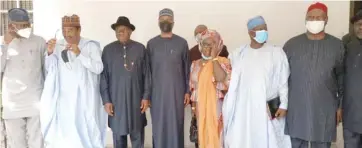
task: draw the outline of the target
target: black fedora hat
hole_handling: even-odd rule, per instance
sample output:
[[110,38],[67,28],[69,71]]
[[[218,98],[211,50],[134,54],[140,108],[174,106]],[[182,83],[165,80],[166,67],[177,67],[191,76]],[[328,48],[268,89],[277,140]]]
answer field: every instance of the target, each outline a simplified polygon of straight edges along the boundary
[[115,30],[117,26],[122,26],[120,25],[125,26],[129,27],[133,32],[135,30],[135,26],[132,24],[130,22],[128,18],[124,16],[119,16],[116,22],[117,23],[112,24],[111,27],[114,31]]

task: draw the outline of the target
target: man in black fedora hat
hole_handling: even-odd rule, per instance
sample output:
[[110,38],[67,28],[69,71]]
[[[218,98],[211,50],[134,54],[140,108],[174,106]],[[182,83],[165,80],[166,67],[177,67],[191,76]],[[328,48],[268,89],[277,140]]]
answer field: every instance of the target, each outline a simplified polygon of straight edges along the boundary
[[144,127],[146,126],[147,122],[145,114],[149,106],[150,91],[151,83],[151,76],[149,59],[149,55],[144,45],[130,39],[130,37],[136,26],[132,25],[127,17],[122,16],[117,19],[117,22],[111,25],[111,27],[115,32],[117,40],[105,46],[102,56],[104,67],[101,77],[100,89],[105,109],[109,116],[109,126],[112,130],[113,134],[114,148],[127,148],[127,135],[129,134],[131,139],[133,148],[143,148],[144,142]]

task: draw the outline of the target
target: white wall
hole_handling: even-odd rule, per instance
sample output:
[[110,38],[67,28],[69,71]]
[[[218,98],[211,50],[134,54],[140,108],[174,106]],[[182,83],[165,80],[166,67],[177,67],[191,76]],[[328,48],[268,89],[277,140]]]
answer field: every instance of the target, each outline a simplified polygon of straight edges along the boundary
[[[159,1],[155,2],[145,1],[131,1],[127,2],[123,1],[87,0],[34,0],[34,20],[35,32],[48,38],[54,36],[55,31],[61,27],[61,17],[66,14],[71,14],[75,13],[79,15],[81,19],[82,29],[82,35],[86,37],[100,41],[103,46],[115,39],[114,31],[109,26],[115,22],[118,16],[126,15],[136,27],[135,33],[134,31],[132,38],[142,43],[146,44],[148,40],[159,33],[159,29],[157,24],[158,12],[163,8],[168,7],[174,10],[175,16],[175,23],[174,32],[187,39],[190,45],[196,44],[193,37],[193,31],[196,25],[202,23],[207,25],[211,28],[218,30],[224,39],[226,45],[233,49],[243,43],[250,42],[247,34],[246,21],[250,18],[256,15],[263,15],[267,21],[270,34],[270,43],[278,44],[282,44],[291,37],[296,35],[305,31],[304,23],[305,13],[308,6],[311,2],[295,2],[291,1],[287,2],[255,2],[251,1],[227,2],[209,1],[189,2],[167,2]],[[328,1],[324,3],[329,7],[329,20],[327,28],[327,32],[339,37],[348,32],[349,6],[349,1],[340,1],[338,2]]]
[[[82,29],[82,36],[100,41],[103,46],[115,39],[114,31],[109,26],[116,21],[118,16],[127,16],[136,27],[135,33],[134,31],[132,38],[142,43],[146,44],[148,40],[159,33],[157,22],[158,14],[159,10],[166,7],[173,9],[175,14],[175,23],[174,32],[188,40],[190,46],[194,45],[193,31],[195,26],[201,23],[219,31],[224,39],[225,44],[232,50],[241,45],[249,42],[246,26],[246,21],[250,18],[257,15],[263,15],[267,22],[270,35],[270,42],[278,45],[282,45],[290,38],[305,31],[304,22],[307,7],[313,2],[293,2],[295,1],[273,2],[241,1],[228,2],[214,1],[185,2],[159,1],[155,2],[147,1],[131,1],[79,0],[34,0],[34,19],[35,33],[43,36],[47,39],[53,37],[56,30],[61,28],[61,17],[66,14],[71,14],[75,13],[79,15],[81,19]],[[329,20],[327,28],[327,32],[338,37],[341,37],[348,32],[349,8],[349,1],[343,1],[335,2],[329,1],[324,3],[329,7]],[[149,145],[151,141],[148,139],[145,144]],[[146,132],[151,132],[148,128]]]

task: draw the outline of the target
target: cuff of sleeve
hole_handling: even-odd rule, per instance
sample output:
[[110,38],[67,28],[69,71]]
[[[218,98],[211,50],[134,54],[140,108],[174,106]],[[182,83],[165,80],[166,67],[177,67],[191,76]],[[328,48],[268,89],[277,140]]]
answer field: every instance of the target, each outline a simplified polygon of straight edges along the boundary
[[102,101],[104,106],[106,104],[109,103],[113,103],[109,100],[107,99]]
[[280,109],[284,109],[287,110],[288,106],[286,103],[281,103],[279,107]]
[[101,96],[103,105],[105,105],[107,103],[112,103],[110,100],[109,94],[102,94]]
[[0,44],[1,48],[4,49],[8,47],[8,45],[6,44]]
[[191,90],[189,90],[185,93],[188,94],[191,96]]
[[150,100],[150,95],[146,94],[144,94],[142,99],[149,100]]

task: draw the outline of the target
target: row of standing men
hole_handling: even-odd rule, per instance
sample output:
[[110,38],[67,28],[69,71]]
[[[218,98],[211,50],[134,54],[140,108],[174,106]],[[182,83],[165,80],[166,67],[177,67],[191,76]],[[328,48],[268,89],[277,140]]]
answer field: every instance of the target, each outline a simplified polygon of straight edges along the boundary
[[[108,125],[112,129],[115,148],[127,147],[127,135],[131,136],[132,146],[138,148],[144,145],[144,131],[147,121],[144,113],[152,103],[151,110],[154,148],[184,148],[184,107],[188,105],[193,93],[190,87],[190,56],[186,40],[172,33],[174,13],[169,9],[162,9],[159,14],[159,26],[162,34],[150,40],[145,46],[129,38],[135,28],[126,17],[120,17],[111,27],[115,32],[118,40],[107,45],[102,53],[98,42],[80,36],[81,28],[78,15],[62,17],[62,29],[65,40],[53,39],[47,42],[39,36],[32,34],[27,12],[23,9],[11,9],[9,13],[9,30],[4,39],[1,55],[3,116],[9,147],[14,148],[69,147],[74,148],[87,147],[104,147],[105,143],[106,122],[108,113]],[[306,17],[306,27],[308,31],[287,41],[282,50],[277,47],[264,44],[267,40],[267,27],[263,17],[255,17],[248,21],[248,26],[251,43],[234,50],[229,56],[232,71],[227,73],[230,80],[225,78],[229,91],[225,98],[222,110],[223,118],[223,145],[228,148],[250,148],[283,147],[303,148],[309,145],[314,148],[330,147],[331,143],[336,137],[336,128],[343,114],[345,148],[356,148],[361,146],[361,116],[358,112],[361,104],[359,85],[361,69],[360,44],[362,20],[362,11],[351,18],[356,33],[344,36],[344,42],[324,32],[324,28],[328,19],[327,8],[324,4],[317,3],[309,6]],[[212,30],[203,30],[196,33],[197,39],[201,36],[199,55],[207,62],[217,62],[218,55],[224,46],[220,46],[221,36],[207,44],[207,38],[213,38]],[[289,145],[278,145],[277,138],[271,143],[270,135],[278,135],[276,131],[285,128],[265,128],[269,125],[276,126],[271,121],[281,120],[286,115],[285,130],[290,137]],[[263,124],[259,124],[268,116],[266,108],[262,109],[259,105],[265,105],[266,100],[274,98],[274,93],[279,95],[281,103],[277,118],[268,120]],[[287,62],[288,68],[282,70],[275,68],[279,64],[285,66]],[[247,102],[260,99],[265,102]],[[275,88],[274,84],[280,87]]]

